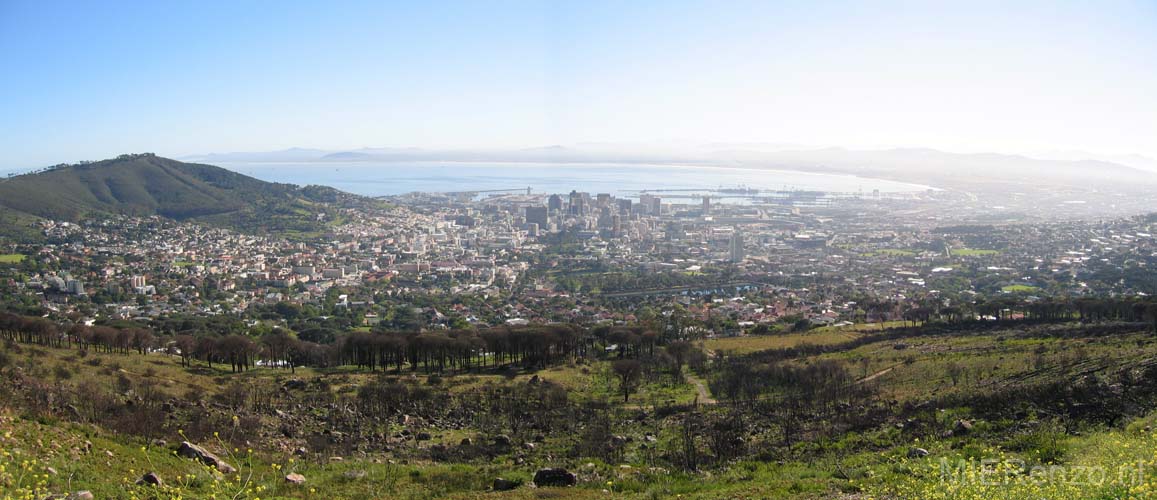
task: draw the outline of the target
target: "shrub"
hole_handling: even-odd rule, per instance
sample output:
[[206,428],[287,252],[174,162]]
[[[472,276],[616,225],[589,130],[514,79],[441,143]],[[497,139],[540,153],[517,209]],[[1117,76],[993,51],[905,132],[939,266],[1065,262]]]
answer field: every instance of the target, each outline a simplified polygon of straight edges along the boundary
[[67,380],[71,378],[73,374],[71,370],[67,366],[59,364],[54,367],[54,376],[59,380]]

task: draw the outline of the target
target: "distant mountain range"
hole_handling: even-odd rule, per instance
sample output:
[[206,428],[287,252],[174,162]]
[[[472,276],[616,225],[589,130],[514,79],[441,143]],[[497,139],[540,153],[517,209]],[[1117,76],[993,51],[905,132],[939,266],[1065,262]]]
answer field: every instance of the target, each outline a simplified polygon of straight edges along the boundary
[[939,187],[966,186],[971,188],[988,187],[1004,184],[1011,186],[1135,187],[1157,185],[1157,162],[1137,156],[1115,158],[1089,156],[1086,160],[1075,156],[1044,158],[989,153],[962,154],[917,148],[877,150],[853,150],[838,148],[812,149],[782,149],[750,144],[713,144],[701,147],[649,148],[591,144],[577,147],[552,146],[510,150],[432,150],[409,148],[368,148],[346,151],[295,149],[264,153],[233,153],[208,155],[190,158],[202,161],[229,162],[390,162],[417,161],[480,162],[635,163],[663,163],[787,170],[854,175],[933,185]]
[[266,182],[215,166],[182,162],[149,154],[139,154],[83,164],[65,165],[0,180],[0,205],[12,221],[14,215],[23,220],[36,217],[73,222],[91,215],[114,214],[141,216],[157,215],[177,220],[192,220],[252,233],[277,232],[309,233],[324,229],[316,215],[332,212],[334,203],[355,200],[359,198],[327,187],[316,186],[300,187],[294,185]]

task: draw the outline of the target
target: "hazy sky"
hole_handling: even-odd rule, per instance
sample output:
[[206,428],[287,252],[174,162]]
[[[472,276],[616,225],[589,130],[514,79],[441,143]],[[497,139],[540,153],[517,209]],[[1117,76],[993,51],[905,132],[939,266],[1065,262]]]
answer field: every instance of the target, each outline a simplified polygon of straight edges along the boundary
[[167,155],[307,147],[337,149],[370,146],[469,147],[521,147],[589,142],[761,142],[856,147],[924,146],[949,150],[1018,152],[1061,149],[1157,156],[1157,2],[914,1],[910,2],[571,1],[357,2],[227,1],[68,2],[0,0],[0,167],[26,167],[148,150]]

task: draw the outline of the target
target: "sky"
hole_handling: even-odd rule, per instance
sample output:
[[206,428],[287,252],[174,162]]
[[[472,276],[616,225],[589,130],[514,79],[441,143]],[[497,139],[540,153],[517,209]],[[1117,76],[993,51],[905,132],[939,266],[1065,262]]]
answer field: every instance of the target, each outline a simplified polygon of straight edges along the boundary
[[1073,150],[1157,157],[1157,2],[972,1],[852,2],[558,0],[552,1],[152,1],[87,2],[0,0],[0,168],[23,168],[149,151],[168,156],[302,147],[338,150],[365,147],[514,148],[592,143],[665,144],[761,143],[859,148],[926,147],[963,152],[1015,152]]

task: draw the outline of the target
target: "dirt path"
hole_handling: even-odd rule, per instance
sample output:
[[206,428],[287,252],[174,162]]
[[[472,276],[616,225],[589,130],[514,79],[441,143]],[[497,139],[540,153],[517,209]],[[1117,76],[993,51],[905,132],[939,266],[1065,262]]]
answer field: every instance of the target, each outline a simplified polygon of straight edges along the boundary
[[868,382],[886,374],[890,372],[900,365],[894,365],[874,373],[855,382],[858,383],[863,383]]
[[695,386],[698,395],[697,400],[699,404],[715,404],[718,402],[713,398],[711,397],[706,385],[702,380],[695,376],[689,371],[685,371],[684,374],[686,380]]

